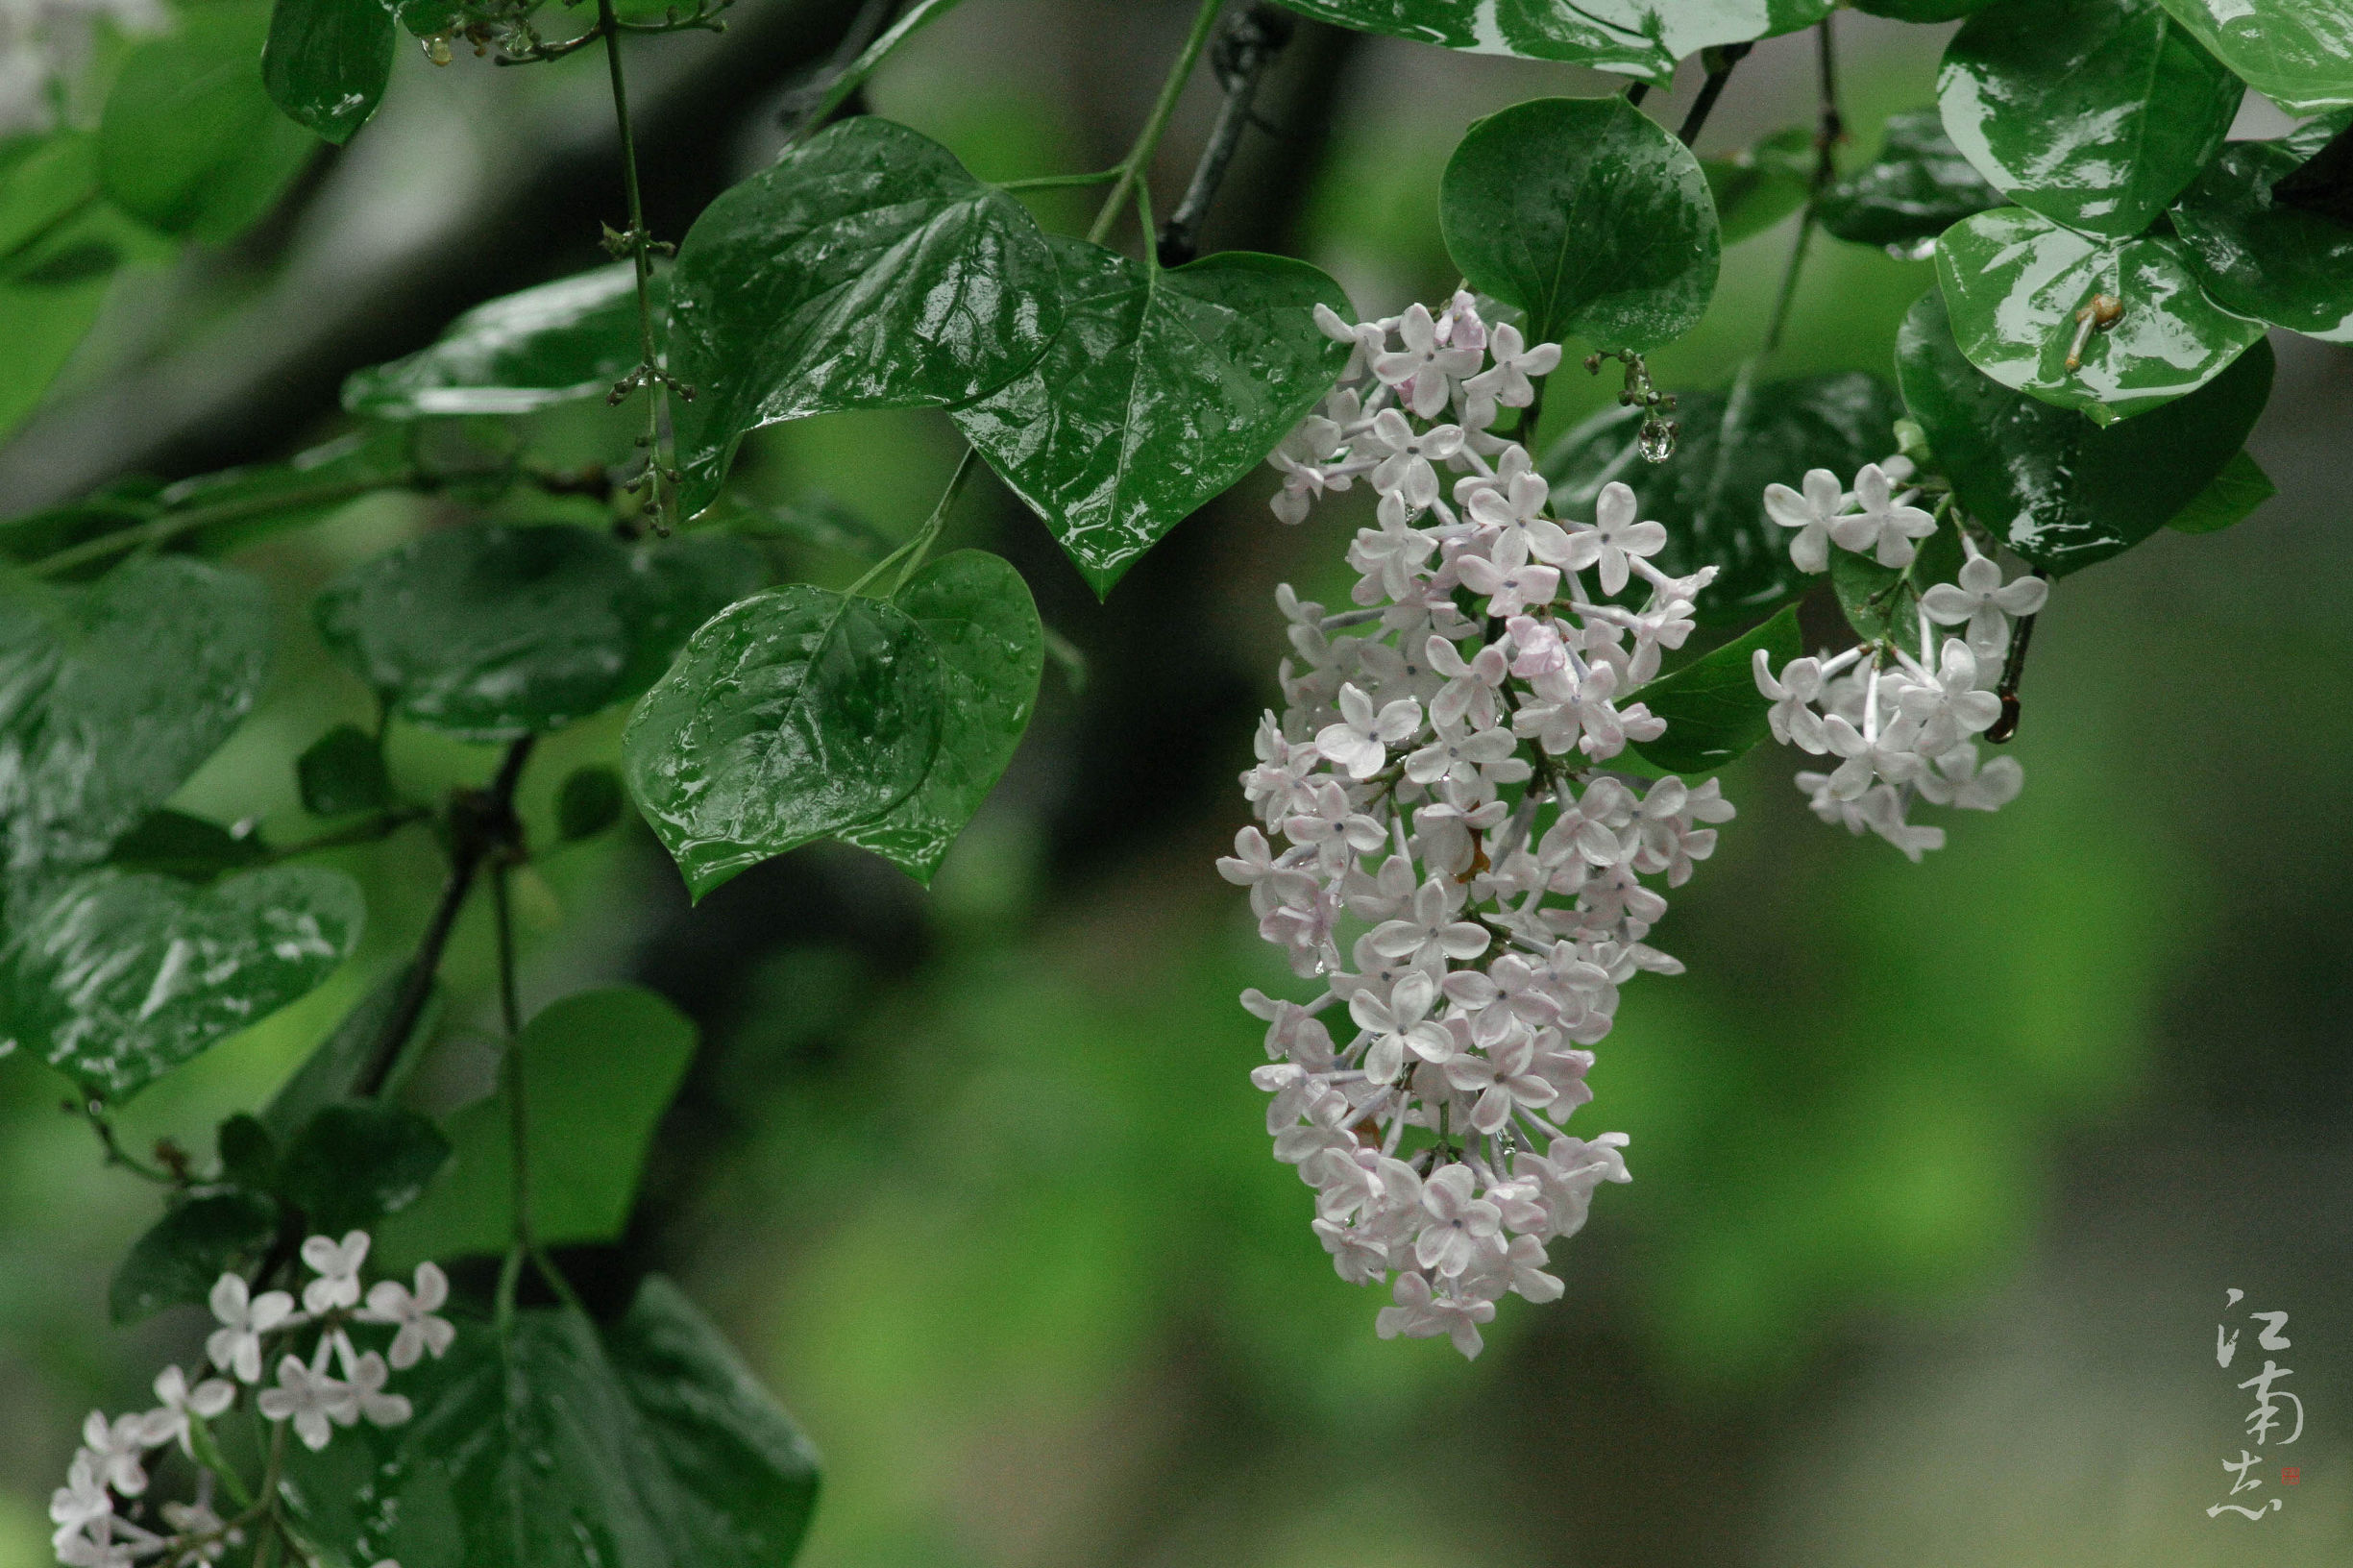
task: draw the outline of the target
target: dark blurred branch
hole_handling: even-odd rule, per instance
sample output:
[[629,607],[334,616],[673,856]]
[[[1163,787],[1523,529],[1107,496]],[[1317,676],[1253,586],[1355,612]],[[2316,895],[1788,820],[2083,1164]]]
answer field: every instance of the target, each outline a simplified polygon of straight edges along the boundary
[[[451,318],[475,304],[597,262],[596,241],[622,175],[609,119],[600,115],[554,135],[521,136],[485,168],[486,188],[455,223],[422,253],[381,253],[325,281],[315,276],[282,284],[238,316],[234,329],[50,408],[0,454],[0,490],[11,512],[75,496],[122,472],[142,470],[169,478],[214,471],[276,454],[309,434],[336,408],[340,381],[355,368],[396,357],[430,342]],[[742,0],[723,39],[681,37],[650,60],[637,139],[650,225],[656,233],[680,233],[730,181],[737,162],[729,148],[746,122],[761,117],[782,83],[823,60],[860,9],[858,0]],[[301,288],[301,309],[291,308],[286,289]]]
[[1212,64],[1225,91],[1224,102],[1184,197],[1158,237],[1158,258],[1164,267],[1191,261],[1198,253],[1199,229],[1225,178],[1245,128],[1254,121],[1253,106],[1263,72],[1294,34],[1292,15],[1262,3],[1252,5],[1234,18],[1212,50]]
[[1740,41],[1702,51],[1706,72],[1705,78],[1678,134],[1679,139],[1687,147],[1694,146],[1736,64],[1750,53],[1752,44]]

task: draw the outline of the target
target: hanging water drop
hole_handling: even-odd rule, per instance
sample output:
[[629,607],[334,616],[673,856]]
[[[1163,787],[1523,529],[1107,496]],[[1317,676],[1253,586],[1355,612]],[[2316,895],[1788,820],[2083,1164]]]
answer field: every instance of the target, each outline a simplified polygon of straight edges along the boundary
[[1639,431],[1638,444],[1640,454],[1648,461],[1654,464],[1667,462],[1675,453],[1679,425],[1676,421],[1652,418],[1644,421]]

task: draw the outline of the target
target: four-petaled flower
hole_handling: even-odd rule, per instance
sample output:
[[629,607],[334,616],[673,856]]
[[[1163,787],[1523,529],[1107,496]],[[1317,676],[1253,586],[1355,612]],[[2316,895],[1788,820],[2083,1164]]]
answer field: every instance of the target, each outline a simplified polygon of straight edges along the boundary
[[257,1403],[261,1415],[272,1422],[290,1421],[299,1439],[313,1452],[323,1449],[331,1437],[331,1424],[349,1426],[358,1419],[358,1403],[352,1386],[306,1364],[300,1358],[289,1355],[282,1358],[278,1369],[279,1384],[259,1392]]
[[211,1333],[207,1341],[207,1354],[212,1364],[250,1384],[261,1378],[261,1336],[284,1325],[294,1313],[294,1299],[285,1291],[272,1290],[251,1297],[246,1280],[233,1273],[223,1273],[209,1294],[209,1308],[223,1327]]
[[305,1287],[304,1304],[308,1312],[317,1313],[356,1305],[362,1296],[357,1275],[369,1250],[371,1239],[366,1232],[353,1230],[338,1242],[323,1236],[311,1236],[301,1247],[302,1262],[319,1275]]
[[1944,625],[1966,625],[1965,639],[1980,657],[1994,658],[2001,655],[2008,638],[2008,617],[2039,614],[2047,598],[2048,584],[2044,578],[2028,576],[2004,584],[1999,566],[1991,558],[1973,552],[1958,572],[1958,584],[1935,584],[1920,596],[1921,606],[1932,621]]

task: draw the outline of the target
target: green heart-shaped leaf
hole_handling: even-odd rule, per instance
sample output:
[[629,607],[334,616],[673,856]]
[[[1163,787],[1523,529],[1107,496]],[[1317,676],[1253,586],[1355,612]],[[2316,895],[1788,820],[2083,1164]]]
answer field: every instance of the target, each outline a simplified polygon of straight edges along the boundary
[[[2201,290],[2187,249],[2170,236],[2101,242],[2015,206],[1980,214],[1952,227],[1938,241],[1938,272],[1956,339],[1974,365],[1998,382],[2103,424],[2147,412],[2212,380],[2264,333],[2263,323],[2219,307]],[[2121,312],[2110,326],[2084,334],[2081,315],[2100,294],[2121,301]]]
[[2195,534],[2215,532],[2235,525],[2277,494],[2277,487],[2252,456],[2243,451],[2233,456],[2218,477],[2178,513],[2169,519],[2166,526],[2182,532]]
[[919,573],[894,598],[936,647],[943,674],[943,718],[937,753],[922,785],[913,796],[874,821],[840,832],[843,841],[878,852],[927,886],[953,842],[1005,771],[1034,711],[1043,663],[1044,636],[1030,592],[1017,570],[997,555],[967,550],[942,558]]
[[2267,344],[2260,342],[2204,388],[2132,420],[2101,429],[2068,411],[2012,391],[1979,372],[1955,344],[1943,295],[1933,288],[1912,306],[1898,338],[1898,370],[1903,396],[1970,514],[2022,558],[2057,576],[2107,558],[2145,539],[2196,499],[2240,450],[2268,396],[2274,361]]
[[1654,741],[1635,743],[1634,749],[1647,761],[1670,772],[1690,774],[1723,768],[1766,738],[1770,703],[1757,688],[1752,668],[1753,651],[1765,648],[1776,670],[1803,651],[1794,604],[1748,633],[1640,689],[1638,695],[1655,716],[1666,721],[1666,731]]
[[2240,82],[2154,0],[2002,0],[1967,20],[1948,47],[1938,79],[1939,101],[1947,132],[1971,163],[2015,203],[2083,233],[2120,238],[2138,234],[2164,209],[2220,146],[2243,95]]
[[1640,408],[1610,408],[1568,432],[1543,461],[1558,515],[1589,517],[1602,486],[1616,479],[1635,490],[1642,516],[1665,523],[1671,537],[1657,559],[1663,570],[1681,575],[1714,563],[1720,575],[1699,600],[1700,614],[1713,622],[1747,620],[1806,592],[1814,579],[1790,562],[1787,531],[1763,512],[1762,490],[1773,481],[1797,487],[1809,468],[1829,468],[1850,483],[1856,469],[1897,451],[1894,423],[1903,410],[1892,388],[1875,377],[1854,372],[1758,383],[1747,366],[1729,393],[1680,394],[1679,414],[1681,429],[1673,456],[1654,465],[1637,453]]
[[1147,266],[1083,240],[1054,241],[1065,290],[1063,331],[1043,357],[1005,387],[952,414],[959,428],[1011,488],[1042,515],[1087,579],[1102,594],[1160,537],[1259,463],[1333,384],[1350,352],[1316,329],[1311,310],[1320,303],[1349,314],[1345,294],[1323,273],[1302,261],[1246,253],[1220,253],[1173,270]]
[[[355,372],[344,383],[341,400],[346,410],[380,418],[463,415],[514,415],[605,393],[643,360],[643,336],[637,306],[634,263],[622,261],[487,302],[455,318],[432,345],[398,360]],[[669,282],[665,273],[652,279],[650,292],[656,310],[666,309]]]
[[683,509],[691,516],[715,499],[742,435],[762,426],[817,413],[868,408],[957,405],[976,401],[1015,379],[1043,355],[1062,324],[1061,287],[1045,237],[1015,197],[975,181],[947,150],[901,125],[867,115],[830,127],[710,203],[682,242],[672,279],[671,368],[694,389],[692,401],[674,402]]
[[0,1020],[9,1047],[22,1045],[70,1076],[90,1096],[121,1101],[163,1073],[312,991],[349,955],[364,920],[364,901],[351,878],[324,869],[288,867],[251,871],[202,889],[158,875],[99,871],[78,877],[25,913],[0,955]]
[[374,113],[387,86],[397,34],[390,11],[379,0],[275,0],[262,59],[262,79],[269,95],[288,116],[331,143],[343,143]]
[[105,857],[116,841],[167,798],[223,743],[256,699],[266,668],[270,609],[261,585],[249,576],[177,556],[135,558],[91,585],[55,588],[18,578],[0,589],[0,821],[5,821],[12,902],[23,897],[44,869],[89,865]]
[[409,722],[466,740],[495,741],[551,730],[630,697],[651,684],[693,626],[757,585],[760,563],[748,545],[722,537],[699,537],[632,550],[601,531],[552,525],[467,527],[431,533],[358,566],[329,586],[314,603],[314,617],[330,648]]
[[1947,136],[1938,110],[1931,109],[1898,113],[1887,120],[1881,149],[1873,163],[1836,182],[1825,194],[1818,212],[1824,228],[1839,239],[1886,247],[1916,259],[1944,230],[1974,213],[2006,205],[2006,199],[1983,179]]
[[2271,186],[2306,159],[2278,142],[2242,142],[2228,147],[2183,194],[2172,212],[2175,229],[2189,247],[2207,292],[2230,309],[2330,342],[2353,342],[2353,227],[2274,200]]
[[211,242],[231,240],[265,214],[317,146],[308,133],[283,116],[268,95],[257,63],[270,29],[270,0],[220,0],[182,12],[172,31],[140,42],[124,58],[109,93],[99,130],[104,187],[123,209],[164,232]]
[[329,1568],[365,1568],[396,1552],[400,1561],[473,1568],[552,1568],[559,1564],[598,1564],[604,1568],[779,1568],[793,1559],[816,1504],[818,1462],[806,1440],[713,1328],[667,1279],[650,1276],[619,1321],[601,1329],[573,1308],[522,1310],[507,1335],[464,1320],[447,1356],[396,1375],[395,1387],[414,1402],[414,1418],[389,1430],[361,1423],[316,1453],[288,1444],[285,1492],[298,1528]]
[[697,629],[670,672],[650,690],[630,717],[624,738],[625,772],[633,799],[672,853],[697,898],[753,864],[830,833],[876,821],[918,791],[931,767],[943,724],[941,661],[931,640],[904,610],[883,601],[796,584],[740,601]]
[[1700,321],[1715,287],[1722,243],[1705,176],[1689,149],[1618,95],[1596,99],[1544,99],[1524,103],[1474,123],[1451,157],[1440,185],[1440,217],[1448,250],[1472,286],[1527,311],[1530,341],[1553,341],[1574,336],[1604,350],[1648,350],[1679,336]]
[[2246,84],[2292,114],[2306,114],[2353,104],[2353,7],[2341,0],[2163,0],[2167,10]]
[[[676,1091],[697,1046],[696,1027],[659,995],[637,987],[575,992],[535,1014],[521,1035],[529,1144],[528,1173],[533,1235],[544,1245],[615,1241],[627,1224],[655,1128]],[[378,1239],[388,1267],[414,1261],[503,1250],[514,1232],[510,1102],[503,1089],[448,1118],[449,1167],[415,1205],[383,1223]]]

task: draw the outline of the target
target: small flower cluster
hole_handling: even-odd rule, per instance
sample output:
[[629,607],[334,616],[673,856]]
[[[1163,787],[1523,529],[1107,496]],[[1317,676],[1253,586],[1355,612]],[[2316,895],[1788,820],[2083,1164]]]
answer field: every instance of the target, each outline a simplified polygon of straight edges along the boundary
[[65,86],[91,57],[94,32],[102,20],[132,34],[155,32],[167,24],[168,14],[158,0],[14,0],[0,7],[0,135],[51,130]]
[[[447,1276],[432,1262],[419,1264],[412,1287],[381,1280],[362,1293],[359,1275],[371,1243],[367,1233],[353,1230],[341,1239],[313,1236],[300,1249],[311,1275],[299,1303],[284,1289],[254,1293],[243,1276],[224,1272],[209,1293],[209,1307],[218,1325],[206,1341],[207,1361],[194,1383],[179,1365],[167,1366],[155,1382],[158,1408],[111,1417],[92,1411],[63,1485],[49,1504],[57,1560],[70,1568],[129,1568],[135,1564],[175,1565],[215,1561],[253,1532],[284,1526],[273,1514],[276,1475],[251,1489],[229,1471],[208,1426],[251,1393],[261,1419],[284,1426],[312,1452],[327,1447],[336,1426],[398,1426],[411,1419],[410,1401],[386,1389],[391,1374],[446,1353],[456,1331],[438,1311],[448,1298]],[[196,1470],[192,1499],[160,1505],[160,1531],[142,1522],[151,1454],[175,1445]],[[393,1328],[387,1350],[356,1350],[348,1329],[356,1324]],[[258,1503],[225,1520],[214,1504],[221,1488]],[[315,1331],[308,1359],[295,1352],[298,1335]],[[260,1386],[271,1351],[279,1352],[273,1385]]]
[[1323,331],[1354,348],[1341,382],[1270,459],[1285,477],[1275,514],[1298,523],[1319,497],[1363,480],[1378,494],[1377,527],[1360,529],[1349,552],[1357,609],[1335,614],[1280,591],[1295,656],[1281,671],[1287,712],[1264,716],[1244,791],[1258,817],[1218,870],[1249,892],[1262,936],[1328,989],[1303,1004],[1245,992],[1243,1004],[1267,1022],[1268,1066],[1256,1069],[1277,1155],[1316,1190],[1314,1229],[1344,1280],[1393,1289],[1376,1323],[1380,1335],[1446,1336],[1470,1357],[1507,1291],[1542,1303],[1564,1292],[1547,1267],[1547,1243],[1580,1230],[1598,1183],[1628,1180],[1622,1133],[1574,1138],[1558,1123],[1591,1096],[1584,1080],[1628,978],[1681,967],[1644,942],[1667,903],[1646,877],[1680,885],[1733,813],[1712,780],[1697,788],[1605,767],[1665,725],[1635,697],[1694,628],[1693,603],[1714,570],[1675,577],[1653,564],[1667,536],[1620,483],[1602,491],[1592,522],[1559,519],[1525,448],[1494,430],[1502,409],[1528,407],[1560,350],[1483,319],[1472,296],[1356,327],[1319,309]]
[[[1918,656],[1894,636],[1860,644],[1833,656],[1795,658],[1775,674],[1765,649],[1753,655],[1756,687],[1772,704],[1768,718],[1775,740],[1839,762],[1831,772],[1800,772],[1795,779],[1824,821],[1884,838],[1915,862],[1946,842],[1943,828],[1907,821],[1913,801],[1992,812],[2015,798],[2023,786],[2021,765],[2007,756],[1981,763],[1974,739],[1997,723],[2002,705],[1994,689],[2010,635],[2010,618],[2038,614],[2047,598],[2047,582],[2030,576],[2004,583],[2000,567],[1964,532],[1959,581],[1911,589],[1918,625]],[[1825,572],[1832,546],[1869,556],[1884,569],[1911,569],[1919,541],[1936,532],[1938,520],[1897,487],[1914,475],[1911,460],[1897,456],[1861,468],[1850,492],[1827,469],[1809,470],[1802,491],[1775,483],[1763,495],[1767,516],[1792,532],[1790,557],[1803,572]],[[1934,625],[1963,628],[1938,643]]]

